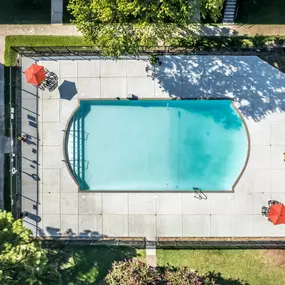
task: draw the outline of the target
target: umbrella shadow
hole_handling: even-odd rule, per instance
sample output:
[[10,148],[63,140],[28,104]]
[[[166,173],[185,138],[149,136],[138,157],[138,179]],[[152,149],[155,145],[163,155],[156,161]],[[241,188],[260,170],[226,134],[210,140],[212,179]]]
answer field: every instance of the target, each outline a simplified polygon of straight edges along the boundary
[[68,100],[72,100],[72,99],[78,92],[75,83],[70,81],[64,80],[62,84],[58,87],[60,95],[60,98],[63,99]]

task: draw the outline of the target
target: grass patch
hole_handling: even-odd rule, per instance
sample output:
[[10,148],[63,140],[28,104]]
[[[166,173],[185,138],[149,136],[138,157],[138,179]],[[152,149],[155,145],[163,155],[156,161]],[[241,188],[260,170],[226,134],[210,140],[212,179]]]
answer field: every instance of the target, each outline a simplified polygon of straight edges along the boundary
[[0,24],[49,24],[51,19],[51,0],[1,0],[0,19]]
[[50,46],[58,47],[67,46],[81,46],[88,45],[88,42],[83,39],[85,38],[78,36],[44,36],[16,35],[14,36],[7,36],[5,39],[5,49],[4,60],[5,66],[9,66],[10,58],[10,54],[11,52],[12,65],[15,65],[17,55],[14,51],[9,48],[15,46],[39,47]]
[[238,16],[236,20],[237,23],[258,24],[285,24],[285,0],[239,0]]
[[[281,285],[285,284],[285,280],[284,267],[278,267],[274,264],[268,262],[264,250],[157,250],[157,261],[159,266],[163,266],[170,265],[175,267],[186,266],[197,271],[202,274],[205,274],[212,270],[220,276],[218,283],[222,285],[234,284],[239,285],[247,285],[245,284],[256,285],[264,284],[269,285]],[[285,251],[282,252],[285,256]]]

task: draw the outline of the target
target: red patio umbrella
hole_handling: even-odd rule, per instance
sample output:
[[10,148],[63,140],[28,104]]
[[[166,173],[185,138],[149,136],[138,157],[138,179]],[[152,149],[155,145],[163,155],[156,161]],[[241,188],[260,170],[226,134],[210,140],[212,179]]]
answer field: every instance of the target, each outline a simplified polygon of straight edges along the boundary
[[26,81],[34,85],[38,85],[44,81],[46,77],[45,71],[43,66],[38,65],[34,64],[32,64],[29,68],[25,70]]
[[270,219],[273,224],[276,225],[285,223],[285,208],[284,204],[275,204],[271,206],[268,213],[268,219]]

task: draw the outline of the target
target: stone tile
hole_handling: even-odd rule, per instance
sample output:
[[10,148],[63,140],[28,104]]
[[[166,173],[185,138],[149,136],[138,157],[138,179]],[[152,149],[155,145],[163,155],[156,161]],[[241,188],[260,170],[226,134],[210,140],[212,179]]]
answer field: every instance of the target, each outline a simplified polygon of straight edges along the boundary
[[254,215],[235,215],[234,218],[234,236],[237,237],[249,237],[253,236],[254,229],[253,216]]
[[164,214],[173,215],[182,214],[183,201],[182,200],[182,193],[158,193],[157,196],[157,213],[161,215],[161,214],[166,215]]
[[78,194],[76,193],[61,193],[61,198],[60,196],[61,202],[61,214],[67,214],[78,215]]
[[157,237],[182,237],[183,233],[182,232],[182,215],[157,215]]
[[160,78],[155,78],[154,81],[154,97],[157,98],[165,98],[169,99],[170,96],[175,96],[179,97],[182,96],[182,84],[176,83],[175,86],[169,84],[169,86],[166,85],[168,84],[165,84],[169,79],[171,83],[171,79],[168,78],[170,77],[162,77]]
[[63,144],[63,140],[65,125],[62,123],[43,123],[42,126],[43,129],[42,144],[47,145],[61,145]]
[[77,62],[75,59],[74,61],[70,60],[59,60],[59,78],[69,78],[71,77],[76,78],[78,74],[77,63]]
[[36,138],[37,136],[37,129],[39,125],[37,122],[33,121],[26,121],[28,122],[23,122],[22,125],[22,133],[23,133],[27,136],[33,137]]
[[271,177],[270,181],[271,185],[271,192],[281,192],[285,193],[285,170],[271,170]]
[[214,193],[216,194],[211,197],[211,214],[213,215],[217,215],[221,214],[225,215],[229,215],[234,213],[234,194],[230,193]]
[[103,214],[106,215],[117,214],[115,215],[124,214],[128,214],[128,203],[129,205],[128,193],[102,193],[103,209]]
[[77,61],[78,65],[78,78],[89,77],[93,78],[97,78],[100,77],[100,64],[101,60],[79,60]]
[[251,146],[250,153],[250,155],[248,165],[247,167],[251,169],[270,169],[270,147],[268,146]]
[[234,215],[226,214],[228,215],[211,215],[211,237],[230,237],[234,236],[234,225],[233,227],[234,221]]
[[63,193],[78,193],[78,186],[75,182],[72,175],[71,174],[68,170],[67,167],[63,167],[60,171],[61,191]]
[[124,98],[126,98],[127,94],[127,87],[126,78],[102,78],[101,81],[101,98],[111,98],[113,99],[117,97]]
[[42,189],[41,187],[43,193],[59,193],[60,191],[60,170],[58,169],[45,169],[43,172],[42,187]]
[[63,151],[61,146],[51,146],[45,145],[43,149],[43,159],[42,164],[43,168],[55,169],[59,169],[63,167],[64,166],[63,157]]
[[43,122],[59,122],[59,99],[43,99],[42,102],[43,113],[42,118]]
[[258,214],[261,215],[261,210],[262,206],[266,206],[268,205],[268,201],[271,200],[271,194],[269,193],[255,193],[254,195],[253,193],[254,204],[254,208],[253,210],[254,214]]
[[183,215],[183,237],[209,237],[211,232],[210,229],[210,215]]
[[126,61],[127,69],[127,76],[130,77],[146,77],[147,75],[146,69],[147,63],[147,61],[145,60],[128,60]]
[[247,193],[237,193],[235,194],[234,209],[235,207],[234,212],[236,214],[253,214],[253,204],[254,206],[253,198],[253,194],[251,193],[245,194]]
[[79,215],[79,236],[84,237],[92,236],[90,237],[102,236],[103,234],[102,230],[104,229],[102,227],[103,219],[102,215]]
[[193,214],[198,215],[203,214],[203,215],[211,213],[210,200],[209,196],[207,200],[203,199],[201,200],[197,199],[193,193],[184,193],[182,194],[183,198],[183,214]]
[[64,236],[78,236],[78,215],[63,215],[62,213],[61,218],[61,231]]
[[87,192],[80,192],[78,193],[79,205],[79,214],[82,215],[86,214],[87,215],[102,214],[102,194],[100,193],[89,192],[85,191]]
[[101,63],[101,77],[126,77],[127,71],[127,65],[126,60],[122,59],[123,60],[103,60],[99,63]]
[[154,96],[154,82],[151,78],[147,77],[129,77],[131,78],[127,78],[127,94],[132,94],[138,97],[139,98],[153,98]]
[[284,146],[272,146],[271,149],[271,169],[274,170],[285,170],[285,164],[284,157],[283,153],[285,150]]
[[43,193],[43,215],[59,215],[60,213],[60,194],[58,193]]
[[78,99],[73,99],[71,100],[60,100],[60,122],[64,124],[65,126],[65,130],[67,127],[68,122],[69,124],[69,119],[71,119],[71,115],[75,112],[76,108],[79,106],[79,102]]
[[149,215],[156,214],[157,194],[155,193],[129,193],[129,214],[134,214]]
[[78,98],[82,99],[91,98],[100,98],[100,93],[101,89],[100,86],[101,82],[100,78],[95,78],[88,77],[84,78],[79,78],[78,81],[78,89],[77,87],[78,93]]
[[271,223],[267,218],[261,215],[254,215],[254,236],[261,237],[265,237],[269,236],[274,237],[280,237],[278,236],[284,237],[285,227],[285,225],[278,225],[276,226]]
[[128,215],[103,215],[103,234],[109,237],[124,237],[129,235],[128,222]]
[[271,145],[276,146],[281,145],[285,145],[285,122],[271,122]]
[[134,237],[146,237],[150,236],[152,237],[156,236],[156,216],[154,215],[147,215],[143,214],[141,215],[129,215],[129,236]]
[[54,72],[58,77],[59,75],[59,62],[62,60],[56,60],[58,61],[54,60],[55,61],[51,60],[42,60],[44,61],[39,61],[39,64],[42,65],[51,72]]
[[285,191],[281,192],[272,192],[271,195],[271,199],[274,200],[284,203],[285,201]]
[[60,215],[49,215],[47,214],[43,216],[42,223],[42,230],[43,230],[45,235],[48,236],[59,236],[60,234]]

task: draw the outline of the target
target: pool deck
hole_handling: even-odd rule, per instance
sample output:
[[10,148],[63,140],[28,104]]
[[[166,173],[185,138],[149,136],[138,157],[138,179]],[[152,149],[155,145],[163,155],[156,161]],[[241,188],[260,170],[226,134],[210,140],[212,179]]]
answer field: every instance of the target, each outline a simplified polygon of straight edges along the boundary
[[[67,60],[67,59],[48,60],[39,59],[39,63],[57,74],[59,78],[59,85],[64,84],[60,94],[58,89],[52,92],[37,90],[22,79],[22,130],[31,136],[28,144],[22,144],[22,209],[32,214],[24,219],[26,224],[36,235],[59,236],[87,236],[89,232],[94,236],[125,237],[285,237],[285,225],[274,226],[261,215],[261,206],[271,199],[285,202],[285,163],[283,159],[285,148],[285,75],[256,56],[165,56],[160,58],[162,64],[153,70],[146,72],[147,60],[122,59],[117,61],[105,60],[97,58]],[[172,96],[195,98],[231,98],[244,117],[250,136],[250,154],[247,166],[233,193],[206,193],[204,199],[200,199],[195,193],[111,193],[79,192],[65,164],[62,147],[64,132],[68,120],[81,98],[126,98],[127,94],[133,94],[141,98],[168,98]],[[23,57],[22,62],[23,71],[35,60]],[[38,149],[36,145],[37,135],[39,139]],[[38,182],[33,173],[40,177]],[[37,215],[41,221],[36,223]]]

